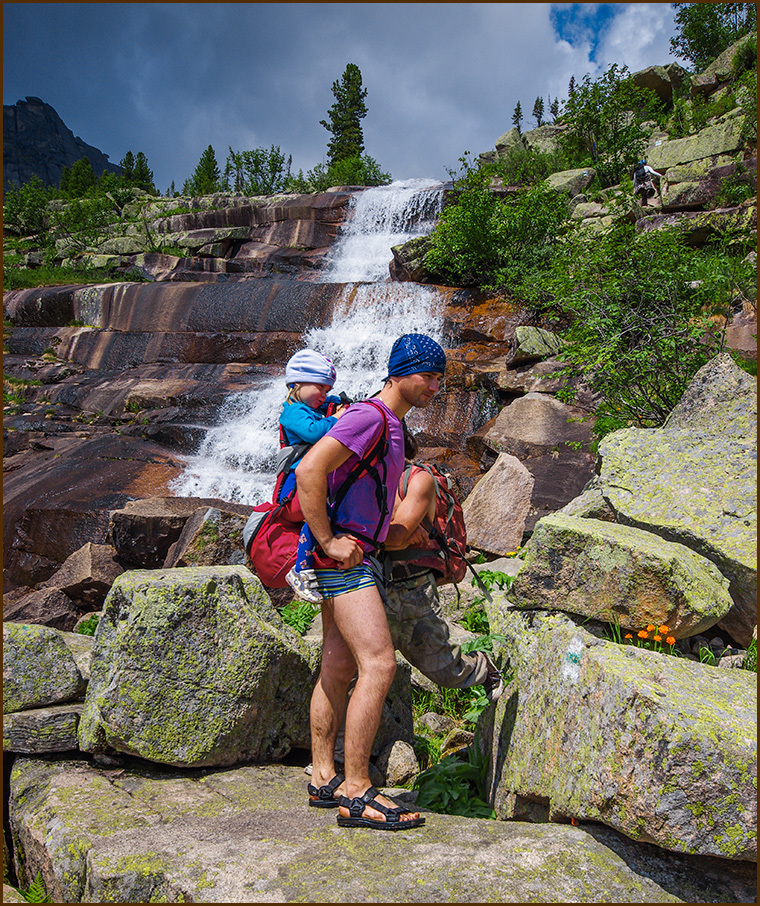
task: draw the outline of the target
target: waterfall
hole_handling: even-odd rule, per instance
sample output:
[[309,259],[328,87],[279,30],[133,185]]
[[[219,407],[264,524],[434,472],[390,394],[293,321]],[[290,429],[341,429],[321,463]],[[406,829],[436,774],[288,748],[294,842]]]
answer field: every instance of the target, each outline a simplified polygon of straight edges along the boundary
[[[345,391],[352,399],[362,399],[381,389],[392,344],[399,335],[416,332],[425,333],[442,342],[442,319],[439,313],[440,299],[438,289],[417,284],[387,282],[393,246],[430,232],[442,205],[443,187],[439,181],[416,179],[366,189],[353,196],[351,214],[327,261],[320,282],[345,284],[335,305],[330,325],[308,329],[303,336],[303,346],[315,349],[334,361],[337,373],[335,392]],[[177,496],[212,497],[254,505],[270,498],[274,483],[276,458],[279,447],[278,421],[286,391],[283,377],[255,390],[230,394],[220,412],[218,425],[208,430],[196,456],[188,457],[185,471],[170,487]]]

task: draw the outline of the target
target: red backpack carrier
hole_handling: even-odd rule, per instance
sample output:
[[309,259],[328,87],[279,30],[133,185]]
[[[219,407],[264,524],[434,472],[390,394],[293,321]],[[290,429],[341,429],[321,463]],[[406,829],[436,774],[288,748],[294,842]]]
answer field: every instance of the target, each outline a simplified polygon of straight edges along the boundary
[[399,494],[402,499],[406,496],[410,477],[418,471],[426,471],[434,478],[436,485],[435,517],[432,523],[426,516],[421,525],[429,532],[429,542],[423,546],[385,552],[386,556],[395,562],[432,569],[443,576],[436,581],[439,585],[449,582],[460,583],[465,576],[468,564],[465,556],[467,548],[465,523],[461,506],[448,476],[440,472],[434,465],[427,463],[407,463],[399,485]]

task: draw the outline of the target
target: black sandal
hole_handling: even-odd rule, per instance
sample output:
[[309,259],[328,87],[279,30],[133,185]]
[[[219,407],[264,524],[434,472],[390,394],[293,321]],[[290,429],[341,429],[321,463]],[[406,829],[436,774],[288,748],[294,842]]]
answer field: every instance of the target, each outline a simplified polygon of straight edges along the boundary
[[[401,821],[401,815],[410,814],[409,810],[399,806],[389,808],[375,800],[378,790],[372,786],[361,796],[350,799],[344,796],[339,797],[338,804],[348,809],[350,817],[338,815],[337,822],[340,827],[364,827],[382,830],[394,831],[421,826],[425,824],[425,819],[422,815],[415,819]],[[385,820],[372,819],[362,816],[368,805],[385,815]]]
[[312,784],[308,784],[307,788],[309,795],[308,805],[312,807],[323,808],[330,808],[337,807],[339,803],[338,799],[334,798],[334,791],[346,780],[342,774],[337,774],[329,783],[318,788]]

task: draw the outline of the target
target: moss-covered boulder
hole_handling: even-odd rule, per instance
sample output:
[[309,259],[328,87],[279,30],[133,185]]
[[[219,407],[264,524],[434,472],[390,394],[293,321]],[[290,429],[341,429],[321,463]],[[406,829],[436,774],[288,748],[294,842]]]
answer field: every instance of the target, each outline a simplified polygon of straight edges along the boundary
[[507,356],[507,362],[514,365],[547,358],[556,355],[562,347],[562,341],[555,333],[541,328],[523,325],[516,327],[510,350]]
[[757,688],[755,674],[742,670],[726,670],[600,639],[563,614],[521,613],[497,606],[487,608],[491,630],[507,638],[498,658],[509,655],[515,679],[495,707],[480,720],[488,758],[488,785],[497,815],[506,819],[599,821],[629,836],[673,851],[747,861],[756,861]]
[[686,638],[705,631],[719,622],[732,606],[727,581],[711,562],[683,545],[669,542],[649,532],[619,524],[556,513],[539,520],[523,552],[524,564],[507,595],[518,608],[555,610],[617,624],[623,630],[636,632],[651,624],[666,624],[674,638]]
[[73,702],[42,708],[37,708],[3,715],[3,751],[12,753],[41,755],[50,753],[78,751],[78,726],[83,704]]
[[656,171],[665,172],[668,168],[740,151],[744,142],[742,132],[744,117],[741,113],[732,111],[716,123],[701,130],[697,134],[678,139],[672,139],[650,146],[647,150],[647,161]]
[[552,174],[545,180],[545,184],[554,189],[567,194],[572,198],[583,192],[592,182],[595,176],[595,170],[592,168],[583,168],[556,172]]
[[243,565],[126,572],[116,580],[106,600],[96,633],[92,672],[79,729],[80,749],[95,753],[108,747],[156,762],[179,766],[223,765],[283,757],[293,746],[309,746],[308,703],[312,686],[312,668],[306,643],[282,622],[257,578]]
[[603,494],[619,522],[641,528],[688,547],[713,562],[730,581],[729,589],[734,605],[719,624],[741,645],[749,644],[756,621],[757,570],[756,531],[757,527],[756,464],[757,391],[753,379],[734,364],[726,353],[701,368],[663,429],[623,429],[605,437],[598,450],[601,459],[600,480]]
[[[65,639],[72,635],[44,625],[3,622],[3,713],[15,712],[73,700],[82,695],[87,685],[86,679]],[[86,646],[93,643],[88,639],[82,643]],[[80,636],[74,642],[84,638]]]
[[337,829],[334,812],[307,807],[304,773],[299,766],[269,765],[176,773],[145,764],[126,764],[116,770],[94,766],[83,760],[18,759],[12,771],[9,813],[16,869],[24,886],[39,872],[52,902],[129,903],[246,903],[351,902],[415,903],[518,902],[605,903],[752,902],[757,879],[747,864],[690,857],[639,844],[602,825],[534,824],[427,813],[424,827],[401,833],[377,834],[370,830]]

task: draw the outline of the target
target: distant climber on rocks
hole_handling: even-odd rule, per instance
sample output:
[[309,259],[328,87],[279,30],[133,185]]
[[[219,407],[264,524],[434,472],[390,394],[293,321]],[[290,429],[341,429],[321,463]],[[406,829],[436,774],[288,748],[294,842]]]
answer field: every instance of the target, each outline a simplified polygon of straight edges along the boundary
[[640,198],[642,207],[648,206],[648,199],[657,194],[661,205],[662,205],[662,196],[660,186],[660,174],[653,168],[647,164],[646,160],[640,160],[634,169],[632,174],[633,182],[634,194]]

